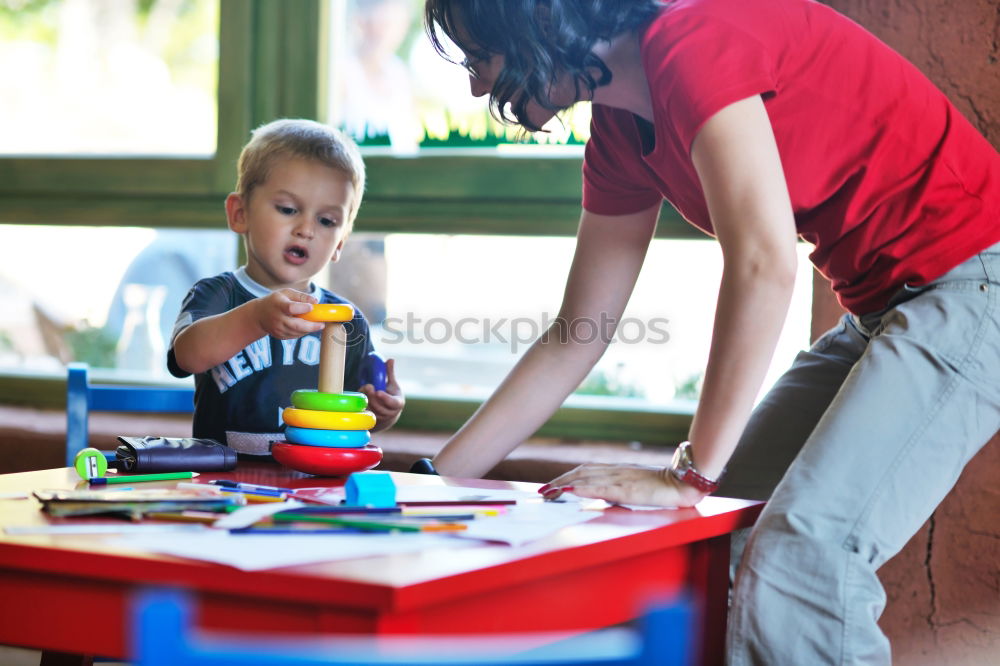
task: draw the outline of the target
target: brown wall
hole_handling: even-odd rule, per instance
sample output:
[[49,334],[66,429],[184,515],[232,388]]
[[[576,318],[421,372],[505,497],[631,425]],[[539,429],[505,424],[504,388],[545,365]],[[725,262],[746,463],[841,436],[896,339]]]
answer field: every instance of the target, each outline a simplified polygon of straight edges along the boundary
[[[890,600],[880,623],[893,643],[894,663],[901,666],[995,666],[1000,663],[1000,485],[1000,439],[998,435],[968,465],[960,481],[923,528],[911,540],[901,553],[879,571]],[[956,106],[997,148],[1000,143],[1000,0],[829,0],[825,3],[857,21],[914,63],[945,92]],[[841,312],[824,280],[815,281],[813,315],[813,337],[832,326]]]
[[918,66],[951,100],[968,119],[996,146],[1000,147],[1000,6],[997,0],[826,0],[827,4],[855,20]]

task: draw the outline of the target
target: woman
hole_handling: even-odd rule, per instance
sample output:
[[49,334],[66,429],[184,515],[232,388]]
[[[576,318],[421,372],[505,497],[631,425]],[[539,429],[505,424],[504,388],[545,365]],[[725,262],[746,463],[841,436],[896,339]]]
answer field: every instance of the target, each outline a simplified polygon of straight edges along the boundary
[[[641,267],[663,198],[721,243],[724,267],[702,395],[689,435],[669,469],[587,464],[551,482],[549,498],[572,486],[576,494],[629,503],[691,506],[709,493],[770,500],[748,541],[736,580],[727,650],[732,664],[889,663],[889,644],[876,625],[885,597],[875,572],[919,528],[956,481],[964,465],[1000,427],[1000,160],[990,145],[916,69],[868,33],[827,7],[807,0],[680,0],[673,2],[594,0],[427,0],[428,33],[443,54],[442,32],[463,50],[473,96],[489,95],[493,111],[533,132],[578,99],[593,101],[592,137],[586,148],[578,244],[557,325],[528,351],[501,386],[434,459],[439,473],[460,476],[481,475],[539,427],[580,382],[605,350],[606,342],[577,343],[564,322],[620,318]],[[810,258],[851,313],[803,354],[751,414],[791,299],[798,237],[816,246]]]

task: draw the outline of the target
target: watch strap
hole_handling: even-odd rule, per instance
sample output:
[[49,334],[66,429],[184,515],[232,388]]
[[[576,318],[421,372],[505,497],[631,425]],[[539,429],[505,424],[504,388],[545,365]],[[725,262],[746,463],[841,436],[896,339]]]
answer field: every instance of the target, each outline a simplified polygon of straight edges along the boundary
[[674,455],[670,468],[670,473],[680,482],[693,487],[704,493],[713,493],[719,488],[719,482],[703,475],[695,468],[690,451],[690,442],[685,441],[680,444]]

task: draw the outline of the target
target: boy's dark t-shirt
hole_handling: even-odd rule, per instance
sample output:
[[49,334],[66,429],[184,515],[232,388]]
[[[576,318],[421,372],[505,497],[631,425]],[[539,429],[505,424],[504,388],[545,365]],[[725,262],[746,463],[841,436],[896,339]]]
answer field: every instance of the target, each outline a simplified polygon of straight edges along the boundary
[[[195,376],[195,402],[193,435],[227,443],[226,431],[246,433],[277,433],[284,429],[280,411],[290,405],[290,395],[296,389],[317,389],[320,339],[317,332],[297,339],[281,340],[266,336],[250,344],[226,362]],[[256,298],[267,295],[270,291],[250,278],[243,268],[198,281],[186,296],[176,322],[167,356],[168,369],[176,378],[190,375],[176,364],[173,342],[181,331],[199,319],[228,311]],[[346,391],[360,388],[363,362],[373,349],[367,322],[356,306],[353,320],[345,324],[347,345],[344,385]],[[313,285],[312,294],[322,303],[351,304],[331,292]]]

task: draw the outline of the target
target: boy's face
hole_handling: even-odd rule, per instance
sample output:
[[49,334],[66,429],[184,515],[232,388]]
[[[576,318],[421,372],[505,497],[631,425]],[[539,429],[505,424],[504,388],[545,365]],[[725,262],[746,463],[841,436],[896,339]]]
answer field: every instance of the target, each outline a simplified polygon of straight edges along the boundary
[[332,261],[338,261],[349,229],[349,217],[355,193],[350,178],[342,172],[314,160],[292,158],[277,161],[272,167],[267,180],[252,191],[247,202],[236,192],[228,196],[226,206],[229,228],[244,236],[247,254],[247,273],[258,283],[273,290],[284,288],[308,291],[310,280]]

